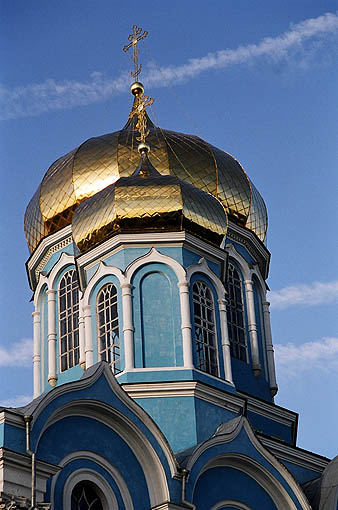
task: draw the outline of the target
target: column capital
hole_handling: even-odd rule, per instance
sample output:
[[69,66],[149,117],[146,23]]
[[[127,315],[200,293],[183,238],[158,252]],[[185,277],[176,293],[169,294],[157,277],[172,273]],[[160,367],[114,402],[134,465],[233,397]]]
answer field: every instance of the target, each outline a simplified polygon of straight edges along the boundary
[[32,315],[34,319],[39,319],[41,314],[40,313],[39,311],[34,311],[33,310]]
[[188,280],[183,280],[185,281],[178,282],[177,285],[179,288],[179,289],[183,288],[184,289],[189,289],[189,286],[190,284]]
[[48,296],[52,296],[51,297],[56,295],[57,291],[54,289],[49,289],[46,291],[46,295],[47,294],[49,299],[52,299]]

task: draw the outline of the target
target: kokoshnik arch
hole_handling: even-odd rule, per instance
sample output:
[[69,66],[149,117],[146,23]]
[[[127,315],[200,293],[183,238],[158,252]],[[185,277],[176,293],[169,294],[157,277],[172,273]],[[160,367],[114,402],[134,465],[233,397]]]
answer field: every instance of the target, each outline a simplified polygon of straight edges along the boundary
[[166,130],[154,125],[145,110],[154,101],[144,94],[144,87],[139,81],[138,42],[148,34],[135,26],[124,51],[133,50],[134,81],[130,89],[135,99],[127,123],[121,130],[89,139],[51,165],[26,210],[25,231],[31,254],[27,264],[28,279],[34,294],[34,401],[22,408],[1,410],[0,508],[26,508],[78,510],[170,510],[276,510],[337,510],[337,477],[336,462],[296,447],[297,414],[273,404],[277,389],[268,302],[266,296],[270,254],[266,246],[267,212],[263,199],[235,157],[195,136]]

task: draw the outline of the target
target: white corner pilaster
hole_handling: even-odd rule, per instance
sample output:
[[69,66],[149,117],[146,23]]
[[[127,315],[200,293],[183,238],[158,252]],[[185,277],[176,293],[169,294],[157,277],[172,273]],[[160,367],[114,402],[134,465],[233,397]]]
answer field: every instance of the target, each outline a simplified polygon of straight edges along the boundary
[[269,308],[270,304],[268,301],[263,301],[263,308],[264,326],[266,343],[267,355],[268,370],[270,385],[270,391],[273,398],[278,391],[278,387],[276,379],[275,365],[274,356],[274,351],[272,341],[270,314]]
[[191,369],[193,368],[193,362],[192,339],[192,330],[190,312],[190,303],[189,286],[189,282],[185,280],[178,283],[180,299],[181,323],[182,338],[183,346],[183,359],[184,367]]
[[40,323],[41,321],[40,316],[40,312],[35,311],[32,313],[33,319],[33,380],[34,398],[40,395],[41,391],[41,339],[40,334],[41,328]]
[[56,343],[57,339],[56,334],[56,296],[57,292],[53,289],[48,289],[46,293],[47,293],[48,306],[48,381],[53,388],[56,384],[57,380],[56,365],[57,367],[56,352]]
[[85,357],[86,369],[93,365],[93,343],[92,336],[91,313],[91,306],[86,304],[83,308],[84,323],[85,331]]
[[232,371],[231,360],[230,345],[228,331],[227,322],[226,303],[226,299],[219,299],[218,301],[220,318],[221,332],[221,341],[224,364],[225,378],[228,382],[233,384]]
[[83,304],[83,300],[82,297],[79,301],[79,342],[80,358],[79,362],[82,369],[85,370],[86,368],[85,341],[85,324],[84,319]]
[[132,312],[132,291],[131,293],[132,285],[129,283],[121,283],[122,297],[123,321],[124,348],[124,353],[125,365],[124,369],[127,371],[134,368],[134,330]]
[[253,370],[255,376],[259,375],[261,371],[261,367],[259,359],[259,353],[258,340],[257,327],[256,316],[255,312],[254,299],[253,282],[250,280],[244,280],[246,296],[247,303],[248,321],[248,325],[252,356]]

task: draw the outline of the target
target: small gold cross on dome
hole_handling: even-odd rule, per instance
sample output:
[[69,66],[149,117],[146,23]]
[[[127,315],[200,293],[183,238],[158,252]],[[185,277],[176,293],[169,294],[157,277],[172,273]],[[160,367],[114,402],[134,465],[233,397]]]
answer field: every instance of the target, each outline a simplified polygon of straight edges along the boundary
[[140,73],[142,68],[142,64],[138,65],[138,57],[139,51],[137,46],[139,41],[144,38],[148,35],[148,31],[144,31],[141,35],[142,28],[136,26],[138,25],[133,25],[132,30],[134,31],[128,36],[128,40],[131,42],[123,47],[123,51],[126,52],[132,47],[133,51],[133,57],[132,55],[134,66],[134,72],[131,72],[132,77],[136,80]]

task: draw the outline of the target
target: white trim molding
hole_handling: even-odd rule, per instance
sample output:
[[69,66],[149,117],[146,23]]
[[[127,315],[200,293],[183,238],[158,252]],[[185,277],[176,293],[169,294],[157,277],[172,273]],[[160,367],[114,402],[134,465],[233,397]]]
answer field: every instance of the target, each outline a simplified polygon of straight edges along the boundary
[[219,502],[212,507],[211,510],[219,510],[225,508],[236,508],[236,510],[251,510],[253,509],[242,502],[241,502],[237,500],[227,499]]

